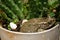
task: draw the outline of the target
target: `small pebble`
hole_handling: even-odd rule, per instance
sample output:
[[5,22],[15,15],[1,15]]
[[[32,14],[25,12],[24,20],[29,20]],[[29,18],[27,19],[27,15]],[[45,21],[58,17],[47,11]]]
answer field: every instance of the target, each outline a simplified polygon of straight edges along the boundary
[[55,13],[56,11],[54,8],[53,12]]
[[22,24],[28,21],[29,20],[25,19],[22,21]]
[[12,22],[10,24],[11,29],[16,29],[17,27],[17,25]]
[[38,29],[38,32],[40,32],[44,31],[44,29]]

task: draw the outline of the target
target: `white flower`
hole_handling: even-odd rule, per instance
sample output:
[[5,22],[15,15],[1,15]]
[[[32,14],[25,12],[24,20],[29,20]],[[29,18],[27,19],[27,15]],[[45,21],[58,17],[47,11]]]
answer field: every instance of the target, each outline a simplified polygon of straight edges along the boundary
[[12,22],[10,24],[11,29],[16,29],[17,27],[17,25]]

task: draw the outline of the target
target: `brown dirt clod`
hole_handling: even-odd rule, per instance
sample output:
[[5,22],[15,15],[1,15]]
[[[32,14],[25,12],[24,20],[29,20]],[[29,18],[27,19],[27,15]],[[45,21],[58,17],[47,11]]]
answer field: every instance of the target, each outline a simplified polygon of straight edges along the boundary
[[[49,28],[55,23],[55,19],[54,18],[48,19],[50,18],[33,18],[35,19],[31,19],[27,22],[22,25],[20,29],[20,32],[30,32],[28,33],[32,32],[35,32],[42,31]],[[40,29],[41,29],[41,30],[40,31]]]

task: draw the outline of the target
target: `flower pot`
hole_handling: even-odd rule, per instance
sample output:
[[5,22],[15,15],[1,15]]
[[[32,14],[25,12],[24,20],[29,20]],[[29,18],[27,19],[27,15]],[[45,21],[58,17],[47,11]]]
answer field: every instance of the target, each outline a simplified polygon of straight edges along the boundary
[[58,40],[59,38],[59,31],[58,30],[59,24],[56,25],[56,26],[48,30],[47,30],[40,32],[32,33],[28,33],[16,32],[10,31],[5,29],[1,27],[0,28],[0,32],[1,40]]

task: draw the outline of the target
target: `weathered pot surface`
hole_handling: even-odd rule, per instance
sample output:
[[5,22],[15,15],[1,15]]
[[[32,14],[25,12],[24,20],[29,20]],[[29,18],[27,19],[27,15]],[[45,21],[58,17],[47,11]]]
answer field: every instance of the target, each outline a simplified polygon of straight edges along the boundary
[[56,25],[56,26],[48,30],[47,30],[40,32],[32,33],[28,33],[16,32],[10,31],[5,29],[0,26],[0,32],[1,40],[58,40],[59,38],[59,31],[58,30],[59,24]]

